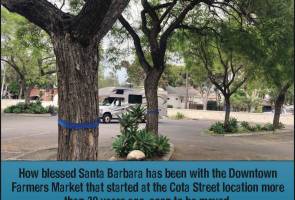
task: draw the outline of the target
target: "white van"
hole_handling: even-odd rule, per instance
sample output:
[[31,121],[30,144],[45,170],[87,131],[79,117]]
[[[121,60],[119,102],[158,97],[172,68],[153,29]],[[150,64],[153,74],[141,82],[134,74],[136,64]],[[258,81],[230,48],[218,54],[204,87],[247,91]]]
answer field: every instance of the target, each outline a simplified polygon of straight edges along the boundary
[[[99,111],[99,117],[106,123],[110,123],[113,119],[117,119],[119,115],[125,112],[132,106],[139,104],[146,106],[146,101],[145,94],[143,89],[126,88],[120,87],[108,87],[99,89],[99,96],[100,100]],[[159,117],[167,116],[167,92],[162,89],[159,89],[158,92]]]

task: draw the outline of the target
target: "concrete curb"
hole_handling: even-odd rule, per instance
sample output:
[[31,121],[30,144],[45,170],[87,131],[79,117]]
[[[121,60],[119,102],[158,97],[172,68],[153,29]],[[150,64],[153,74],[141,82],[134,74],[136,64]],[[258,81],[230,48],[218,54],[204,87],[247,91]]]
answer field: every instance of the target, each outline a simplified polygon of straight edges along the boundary
[[[173,143],[169,143],[170,145],[170,151],[166,154],[158,159],[156,160],[159,161],[169,161],[171,158],[175,150],[174,144]],[[121,158],[116,156],[112,156],[109,160],[110,161],[128,161],[124,158]],[[154,160],[148,159],[144,160],[147,161],[152,161]]]
[[47,117],[58,116],[56,115],[52,115],[48,113],[43,114],[39,114],[23,113],[2,113],[4,112],[0,113],[3,115],[12,116],[18,116],[33,117]]
[[217,136],[232,137],[250,136],[261,135],[279,134],[290,133],[294,132],[294,130],[288,129],[284,129],[282,130],[268,131],[252,132],[237,133],[229,134],[220,134],[210,133],[210,132],[206,134],[209,134],[213,136]]

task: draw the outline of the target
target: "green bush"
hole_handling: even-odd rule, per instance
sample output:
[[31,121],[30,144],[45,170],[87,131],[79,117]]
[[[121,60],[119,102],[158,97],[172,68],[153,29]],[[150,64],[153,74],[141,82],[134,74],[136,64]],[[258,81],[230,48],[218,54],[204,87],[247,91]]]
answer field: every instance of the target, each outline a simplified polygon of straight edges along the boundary
[[209,129],[211,131],[218,134],[224,134],[225,132],[225,131],[223,123],[219,122],[217,122],[213,124]]
[[184,114],[183,114],[179,112],[177,112],[175,116],[175,119],[180,120],[185,118]]
[[125,156],[132,150],[132,146],[131,143],[130,143],[128,138],[124,135],[120,135],[113,141],[112,146],[112,147],[118,156],[119,155],[121,157]]
[[273,131],[274,129],[273,124],[269,123],[268,123],[264,125],[261,129],[264,131]]
[[135,140],[132,147],[133,150],[139,150],[145,153],[146,157],[150,158],[150,157],[154,156],[157,152],[157,145],[156,141],[157,139],[155,134],[150,132],[147,132],[144,128],[143,130],[139,130],[135,135]]
[[256,124],[256,131],[261,131],[262,130],[262,126],[260,124]]
[[249,124],[248,122],[244,121],[243,120],[240,124],[242,128],[247,129],[245,130],[249,130],[250,125]]
[[[242,132],[246,132],[251,131],[249,132],[266,131],[273,131],[274,129],[273,124],[269,123],[268,123],[264,125],[256,124],[252,126],[247,122],[245,121],[243,121],[239,123],[238,122],[235,118],[231,118],[229,121],[228,127],[225,131],[223,123],[219,122],[214,123],[209,129],[211,131],[218,134],[233,133]],[[280,129],[284,128],[284,124],[280,123],[278,128]]]
[[236,118],[230,118],[229,120],[227,130],[226,128],[225,132],[232,133],[238,132],[238,122]]
[[159,155],[163,155],[169,152],[170,148],[169,139],[165,136],[158,136],[156,141],[157,145],[156,144],[157,148],[157,154]]
[[121,128],[121,135],[117,136],[113,142],[112,147],[118,156],[122,157],[127,156],[128,153],[133,150],[140,150],[144,152],[147,158],[157,155],[162,155],[168,152],[170,148],[169,141],[166,137],[161,136],[157,137],[154,133],[148,132],[144,129],[138,130],[139,123],[143,118],[145,111],[145,109],[139,106],[134,106],[136,107],[131,108],[128,112],[119,116],[119,120]]
[[252,131],[253,132],[258,131],[262,131],[263,129],[263,128],[260,124],[256,124],[252,126],[247,122],[244,121],[240,123],[241,127],[248,131]]
[[28,104],[23,103],[19,103],[15,105],[8,107],[5,109],[4,110],[5,113],[27,113],[38,114],[49,113],[49,110],[47,106],[47,108],[43,107],[40,101],[36,101],[38,102],[32,102]]

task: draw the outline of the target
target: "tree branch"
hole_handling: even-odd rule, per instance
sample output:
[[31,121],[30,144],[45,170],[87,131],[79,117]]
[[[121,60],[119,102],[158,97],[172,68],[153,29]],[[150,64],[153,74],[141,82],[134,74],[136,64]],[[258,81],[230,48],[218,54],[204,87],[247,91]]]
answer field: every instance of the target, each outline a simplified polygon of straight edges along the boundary
[[200,45],[200,49],[202,56],[201,54],[201,58],[203,62],[204,66],[207,71],[208,75],[208,77],[213,84],[214,84],[216,88],[220,90],[224,95],[226,92],[222,87],[217,81],[215,76],[214,75],[212,71],[209,67],[209,63],[207,54],[205,49],[202,43]]
[[229,90],[229,94],[230,96],[237,91],[237,89],[241,87],[248,79],[248,77],[246,76],[241,80],[243,81],[241,81],[235,85],[235,86],[230,92]]
[[10,61],[3,58],[0,58],[2,59],[0,60],[5,62],[13,68],[19,75],[21,79],[24,79],[25,76],[24,73],[22,73],[20,69],[16,64],[14,61],[14,59],[12,56]]
[[173,0],[173,2],[167,3],[166,4],[162,4],[162,6],[166,7],[169,6],[162,15],[161,14],[159,21],[160,19],[160,24],[171,11],[176,4],[177,2],[177,0]]
[[97,41],[104,37],[104,36],[111,28],[117,19],[118,17],[128,4],[129,0],[110,0],[106,1],[98,0],[87,0],[79,14],[72,20],[69,28],[71,31],[73,37],[77,39],[83,44],[88,45],[91,39],[95,39]]
[[62,18],[71,16],[68,14],[64,13],[46,0],[1,0],[1,5],[2,5],[10,11],[15,12],[25,17],[31,22],[42,28],[44,30],[49,34],[58,30],[55,30],[61,27],[55,25],[61,25],[62,19]]
[[[52,74],[57,72],[56,69],[47,71],[48,72],[44,72],[44,69],[46,68],[42,67],[43,65],[43,61],[52,57],[46,57],[44,58],[38,59],[38,61],[37,61],[40,73],[40,76],[43,76]],[[52,63],[50,63],[45,66],[49,66],[50,64],[54,64]]]
[[134,44],[137,55],[139,59],[140,64],[142,65],[145,71],[149,71],[151,68],[150,64],[148,62],[145,57],[144,53],[142,49],[141,42],[139,37],[135,31],[131,26],[127,20],[126,20],[121,14],[119,18],[118,18],[123,27],[126,29],[133,39]]
[[[160,38],[160,48],[163,50],[165,50],[167,45],[167,41],[169,37],[172,33],[179,25],[184,19],[188,12],[192,10],[195,6],[201,2],[201,0],[193,0],[184,8],[178,16],[170,25],[164,32]],[[171,10],[170,11],[171,13]]]
[[65,4],[65,0],[63,0],[62,4],[59,9],[61,10],[64,6]]

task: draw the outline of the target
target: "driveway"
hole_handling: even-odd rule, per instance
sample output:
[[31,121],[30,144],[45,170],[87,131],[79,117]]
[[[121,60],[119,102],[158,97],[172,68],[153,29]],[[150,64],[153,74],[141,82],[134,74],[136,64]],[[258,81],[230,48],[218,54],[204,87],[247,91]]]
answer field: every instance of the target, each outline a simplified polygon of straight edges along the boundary
[[[233,137],[215,136],[206,134],[205,131],[214,121],[206,120],[174,120],[167,119],[160,120],[159,127],[160,134],[166,135],[175,146],[175,152],[172,158],[175,160],[293,160],[294,151],[294,131],[291,129],[289,133],[262,135]],[[57,143],[57,117],[41,116],[26,116],[11,114],[2,114],[1,121],[1,151],[2,159],[31,159],[36,160],[53,159],[55,158]],[[113,154],[111,147],[112,140],[119,132],[119,123],[112,123],[110,124],[100,124],[99,147],[99,160],[108,160]],[[142,128],[145,125],[141,124]],[[292,128],[290,125],[288,128]]]

